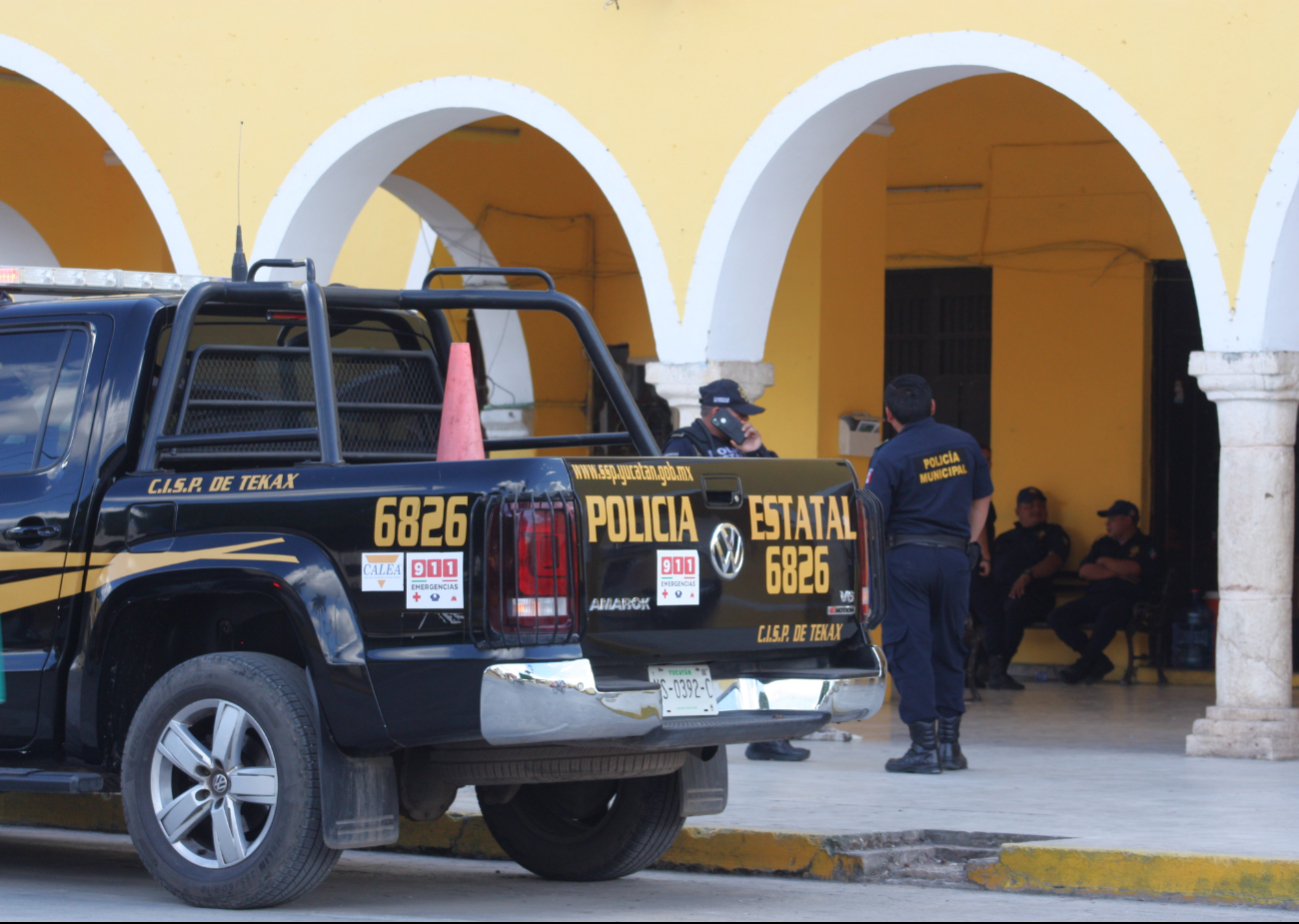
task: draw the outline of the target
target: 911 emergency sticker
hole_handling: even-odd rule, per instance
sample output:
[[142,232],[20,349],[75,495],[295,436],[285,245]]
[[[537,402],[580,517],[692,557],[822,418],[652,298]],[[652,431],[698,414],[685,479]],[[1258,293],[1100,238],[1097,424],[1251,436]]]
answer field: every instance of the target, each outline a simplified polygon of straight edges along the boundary
[[694,550],[657,550],[657,584],[656,601],[659,606],[697,605],[699,601],[699,563],[698,552]]
[[389,553],[362,553],[361,571],[363,592],[382,591],[402,591],[404,587],[404,553]]
[[463,553],[459,552],[433,553],[414,552],[406,554],[406,606],[410,609],[460,610],[464,608]]

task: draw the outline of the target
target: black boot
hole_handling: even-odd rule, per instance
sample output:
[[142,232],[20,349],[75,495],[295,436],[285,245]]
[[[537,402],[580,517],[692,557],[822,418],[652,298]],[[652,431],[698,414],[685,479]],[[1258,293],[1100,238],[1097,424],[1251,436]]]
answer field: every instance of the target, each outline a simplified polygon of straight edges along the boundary
[[987,685],[989,689],[1021,691],[1025,689],[1024,685],[1008,674],[1005,659],[995,655],[989,657],[989,666],[990,672]]
[[898,773],[914,773],[937,774],[942,772],[938,757],[938,744],[934,721],[908,723],[912,743],[908,751],[900,758],[891,759],[886,762],[886,771]]
[[959,739],[961,716],[946,718],[940,716],[937,725],[938,757],[940,766],[943,771],[967,770],[968,763],[960,748]]
[[800,761],[807,759],[810,754],[810,749],[794,747],[787,739],[776,741],[756,742],[748,745],[745,754],[746,758],[753,760]]

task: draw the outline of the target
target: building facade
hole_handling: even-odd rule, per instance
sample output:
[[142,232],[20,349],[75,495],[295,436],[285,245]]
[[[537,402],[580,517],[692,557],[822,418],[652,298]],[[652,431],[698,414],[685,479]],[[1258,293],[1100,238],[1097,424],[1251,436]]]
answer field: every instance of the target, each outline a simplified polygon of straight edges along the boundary
[[[1187,739],[1193,755],[1299,757],[1299,713],[1292,708],[1295,417],[1299,396],[1299,61],[1288,38],[1299,30],[1299,7],[1282,2],[1092,3],[828,2],[799,7],[769,2],[630,0],[476,4],[395,1],[370,3],[5,4],[0,30],[0,108],[6,128],[0,171],[0,263],[227,274],[238,220],[256,258],[309,255],[330,281],[383,287],[416,284],[430,265],[540,265],[592,312],[601,330],[685,423],[695,415],[700,383],[727,374],[768,406],[762,432],[781,455],[838,456],[841,414],[879,414],[887,375],[921,370],[937,384],[941,411],[991,445],[1002,517],[1022,485],[1042,487],[1080,555],[1100,529],[1094,512],[1119,497],[1139,502],[1189,581],[1220,593],[1215,705]],[[491,385],[484,423],[498,432],[567,432],[592,423],[590,386],[576,341],[543,318],[508,318],[478,330]],[[1055,657],[1045,641],[1028,657]]]

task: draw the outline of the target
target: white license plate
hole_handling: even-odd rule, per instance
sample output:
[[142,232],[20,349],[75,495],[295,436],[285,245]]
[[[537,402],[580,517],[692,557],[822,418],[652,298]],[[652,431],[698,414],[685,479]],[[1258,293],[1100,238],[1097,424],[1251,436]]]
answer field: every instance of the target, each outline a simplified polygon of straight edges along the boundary
[[676,716],[717,716],[717,700],[716,691],[707,665],[649,666],[649,679],[660,685],[662,714],[664,718]]

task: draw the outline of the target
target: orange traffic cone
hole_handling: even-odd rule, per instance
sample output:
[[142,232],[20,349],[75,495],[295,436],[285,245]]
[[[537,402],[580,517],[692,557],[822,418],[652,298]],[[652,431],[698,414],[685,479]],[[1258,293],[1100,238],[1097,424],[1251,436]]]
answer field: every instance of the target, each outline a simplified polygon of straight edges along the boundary
[[485,458],[470,347],[468,343],[453,343],[451,349],[442,412],[437,456],[439,461],[481,460]]

